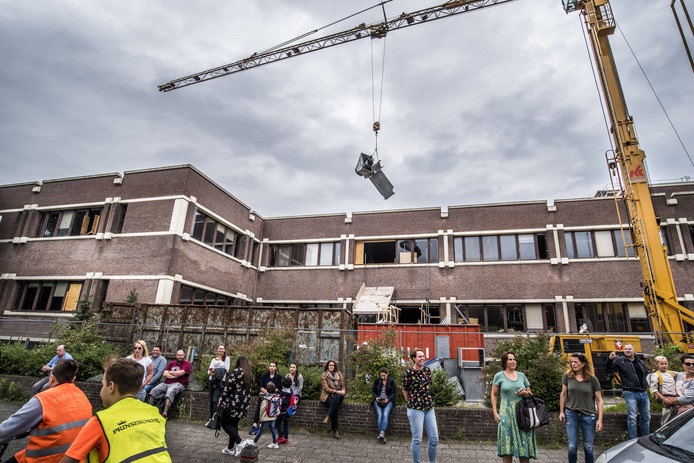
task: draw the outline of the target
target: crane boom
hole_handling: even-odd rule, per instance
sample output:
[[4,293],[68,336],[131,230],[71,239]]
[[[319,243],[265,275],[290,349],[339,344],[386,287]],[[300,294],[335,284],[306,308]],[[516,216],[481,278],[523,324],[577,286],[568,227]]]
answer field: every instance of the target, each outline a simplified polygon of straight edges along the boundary
[[365,38],[384,38],[388,32],[459,14],[513,1],[515,0],[452,0],[440,5],[423,9],[410,13],[403,13],[395,18],[367,25],[363,23],[351,29],[297,44],[255,53],[248,57],[231,63],[170,81],[158,86],[159,91],[166,92],[198,83],[247,70],[267,64],[316,51],[337,45],[354,41]]

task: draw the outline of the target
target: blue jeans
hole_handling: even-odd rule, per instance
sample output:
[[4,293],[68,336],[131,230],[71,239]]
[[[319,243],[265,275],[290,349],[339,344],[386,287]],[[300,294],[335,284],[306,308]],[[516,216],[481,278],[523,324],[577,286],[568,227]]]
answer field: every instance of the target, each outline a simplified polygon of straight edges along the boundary
[[389,415],[393,407],[393,403],[389,401],[385,407],[379,406],[374,400],[373,405],[376,413],[377,419],[376,418],[377,427],[379,432],[385,432],[388,426],[389,420]]
[[648,395],[645,391],[639,392],[624,390],[622,396],[626,403],[627,409],[627,425],[629,440],[638,437],[637,432],[637,411],[640,415],[639,426],[640,435],[644,436],[650,434],[650,403]]
[[254,439],[254,443],[257,443],[262,435],[265,429],[269,427],[272,435],[272,443],[276,443],[277,441],[276,429],[275,424],[275,420],[269,421],[261,422],[257,435]]
[[435,412],[433,408],[427,411],[418,410],[407,408],[407,416],[410,423],[412,437],[411,450],[413,463],[420,463],[420,450],[423,433],[423,429],[427,431],[428,442],[427,454],[429,463],[435,463],[438,443],[438,432]]
[[565,408],[566,428],[568,439],[568,463],[577,463],[578,446],[579,438],[579,429],[582,433],[583,437],[583,446],[585,459],[585,463],[594,463],[594,457],[593,446],[596,429],[597,415],[586,415],[580,412],[575,412]]

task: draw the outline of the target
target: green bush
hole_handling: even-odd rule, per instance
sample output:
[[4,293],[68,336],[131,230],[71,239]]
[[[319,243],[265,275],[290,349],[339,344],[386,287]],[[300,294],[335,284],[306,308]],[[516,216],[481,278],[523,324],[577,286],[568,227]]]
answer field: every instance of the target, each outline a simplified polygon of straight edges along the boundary
[[[351,401],[363,403],[370,403],[372,399],[371,390],[374,382],[379,376],[381,368],[388,368],[390,377],[394,379],[396,383],[400,383],[406,367],[403,361],[406,354],[396,348],[397,333],[394,329],[379,334],[375,340],[362,346],[350,354],[349,359],[354,376],[348,383],[347,390],[347,395]],[[401,388],[398,386],[398,403],[404,403]]]
[[534,395],[544,400],[548,411],[559,411],[559,398],[562,387],[562,378],[567,369],[567,361],[557,353],[549,353],[549,336],[546,332],[534,336],[520,335],[500,342],[494,350],[493,358],[484,368],[482,379],[485,383],[485,401],[489,406],[492,382],[495,374],[501,370],[501,363],[500,358],[503,353],[509,351],[514,352],[518,365],[517,369],[526,375],[530,383]]
[[435,407],[444,407],[456,405],[461,399],[459,392],[445,369],[441,368],[432,371],[432,379],[431,392],[433,399],[433,403]]
[[267,372],[270,362],[277,362],[278,370],[282,376],[286,375],[289,371],[290,358],[295,342],[295,335],[292,329],[269,328],[264,330],[257,336],[253,338],[248,342],[240,342],[227,347],[227,354],[231,359],[231,363],[232,369],[235,364],[237,358],[242,355],[248,359],[252,367],[254,379],[253,394],[258,393],[257,384],[258,380]]
[[322,390],[321,377],[324,371],[323,366],[305,366],[301,365],[299,371],[304,380],[302,395],[302,399],[309,400],[319,400],[321,391]]
[[654,355],[647,360],[647,362],[651,371],[656,371],[658,368],[654,358],[657,356],[663,356],[667,358],[669,363],[668,369],[675,371],[682,371],[681,356],[684,352],[680,345],[671,343],[666,343],[655,348],[652,353]]
[[0,401],[12,401],[21,402],[26,401],[28,397],[23,393],[22,388],[15,382],[4,378],[0,380]]
[[125,355],[121,348],[107,344],[97,330],[98,317],[94,317],[81,323],[59,328],[59,339],[51,343],[34,346],[27,349],[23,342],[14,342],[0,345],[0,371],[6,374],[12,374],[22,376],[42,376],[41,367],[47,364],[55,355],[55,350],[58,345],[64,344],[67,351],[79,364],[77,380],[81,381],[102,374],[101,363],[109,356],[121,357]]

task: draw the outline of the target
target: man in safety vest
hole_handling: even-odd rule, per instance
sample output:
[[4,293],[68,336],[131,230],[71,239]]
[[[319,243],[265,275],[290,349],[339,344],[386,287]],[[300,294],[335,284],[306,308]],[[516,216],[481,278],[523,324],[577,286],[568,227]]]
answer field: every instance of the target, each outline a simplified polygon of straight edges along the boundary
[[55,463],[59,462],[84,425],[92,415],[92,406],[86,396],[74,383],[78,366],[76,360],[60,360],[52,369],[49,381],[50,388],[33,396],[23,407],[0,425],[0,442],[5,442],[30,430],[27,447],[5,462],[30,463]]
[[98,412],[87,422],[59,463],[77,463],[86,459],[90,463],[133,462],[162,463],[172,463],[171,458],[167,450],[165,441],[166,421],[159,413],[158,409],[135,398],[141,386],[144,373],[144,368],[132,359],[123,358],[114,361],[110,359],[105,365],[100,394],[105,409]]

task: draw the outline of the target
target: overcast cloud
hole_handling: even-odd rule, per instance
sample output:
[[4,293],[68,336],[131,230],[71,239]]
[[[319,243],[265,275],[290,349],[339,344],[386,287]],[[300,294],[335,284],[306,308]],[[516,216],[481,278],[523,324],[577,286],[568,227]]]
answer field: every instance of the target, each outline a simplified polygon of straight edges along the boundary
[[[178,0],[0,1],[0,185],[190,163],[264,217],[274,216],[459,205],[480,203],[588,197],[610,184],[603,154],[611,147],[577,12],[566,16],[559,0],[520,0],[393,32],[384,40],[361,40],[165,93],[158,92],[158,84],[238,60],[373,5],[363,0],[182,1]],[[619,28],[611,40],[629,109],[633,117],[652,181],[674,180],[694,174],[692,164],[622,37],[623,31],[690,154],[694,151],[694,79],[667,0],[611,0]],[[395,195],[385,202],[370,182],[353,173],[359,152],[373,153],[372,46],[378,95],[384,42],[385,68],[378,149],[385,173],[395,187]],[[384,14],[378,8],[322,31],[321,35],[380,20]],[[384,6],[389,17],[437,4],[411,0],[394,0]]]

